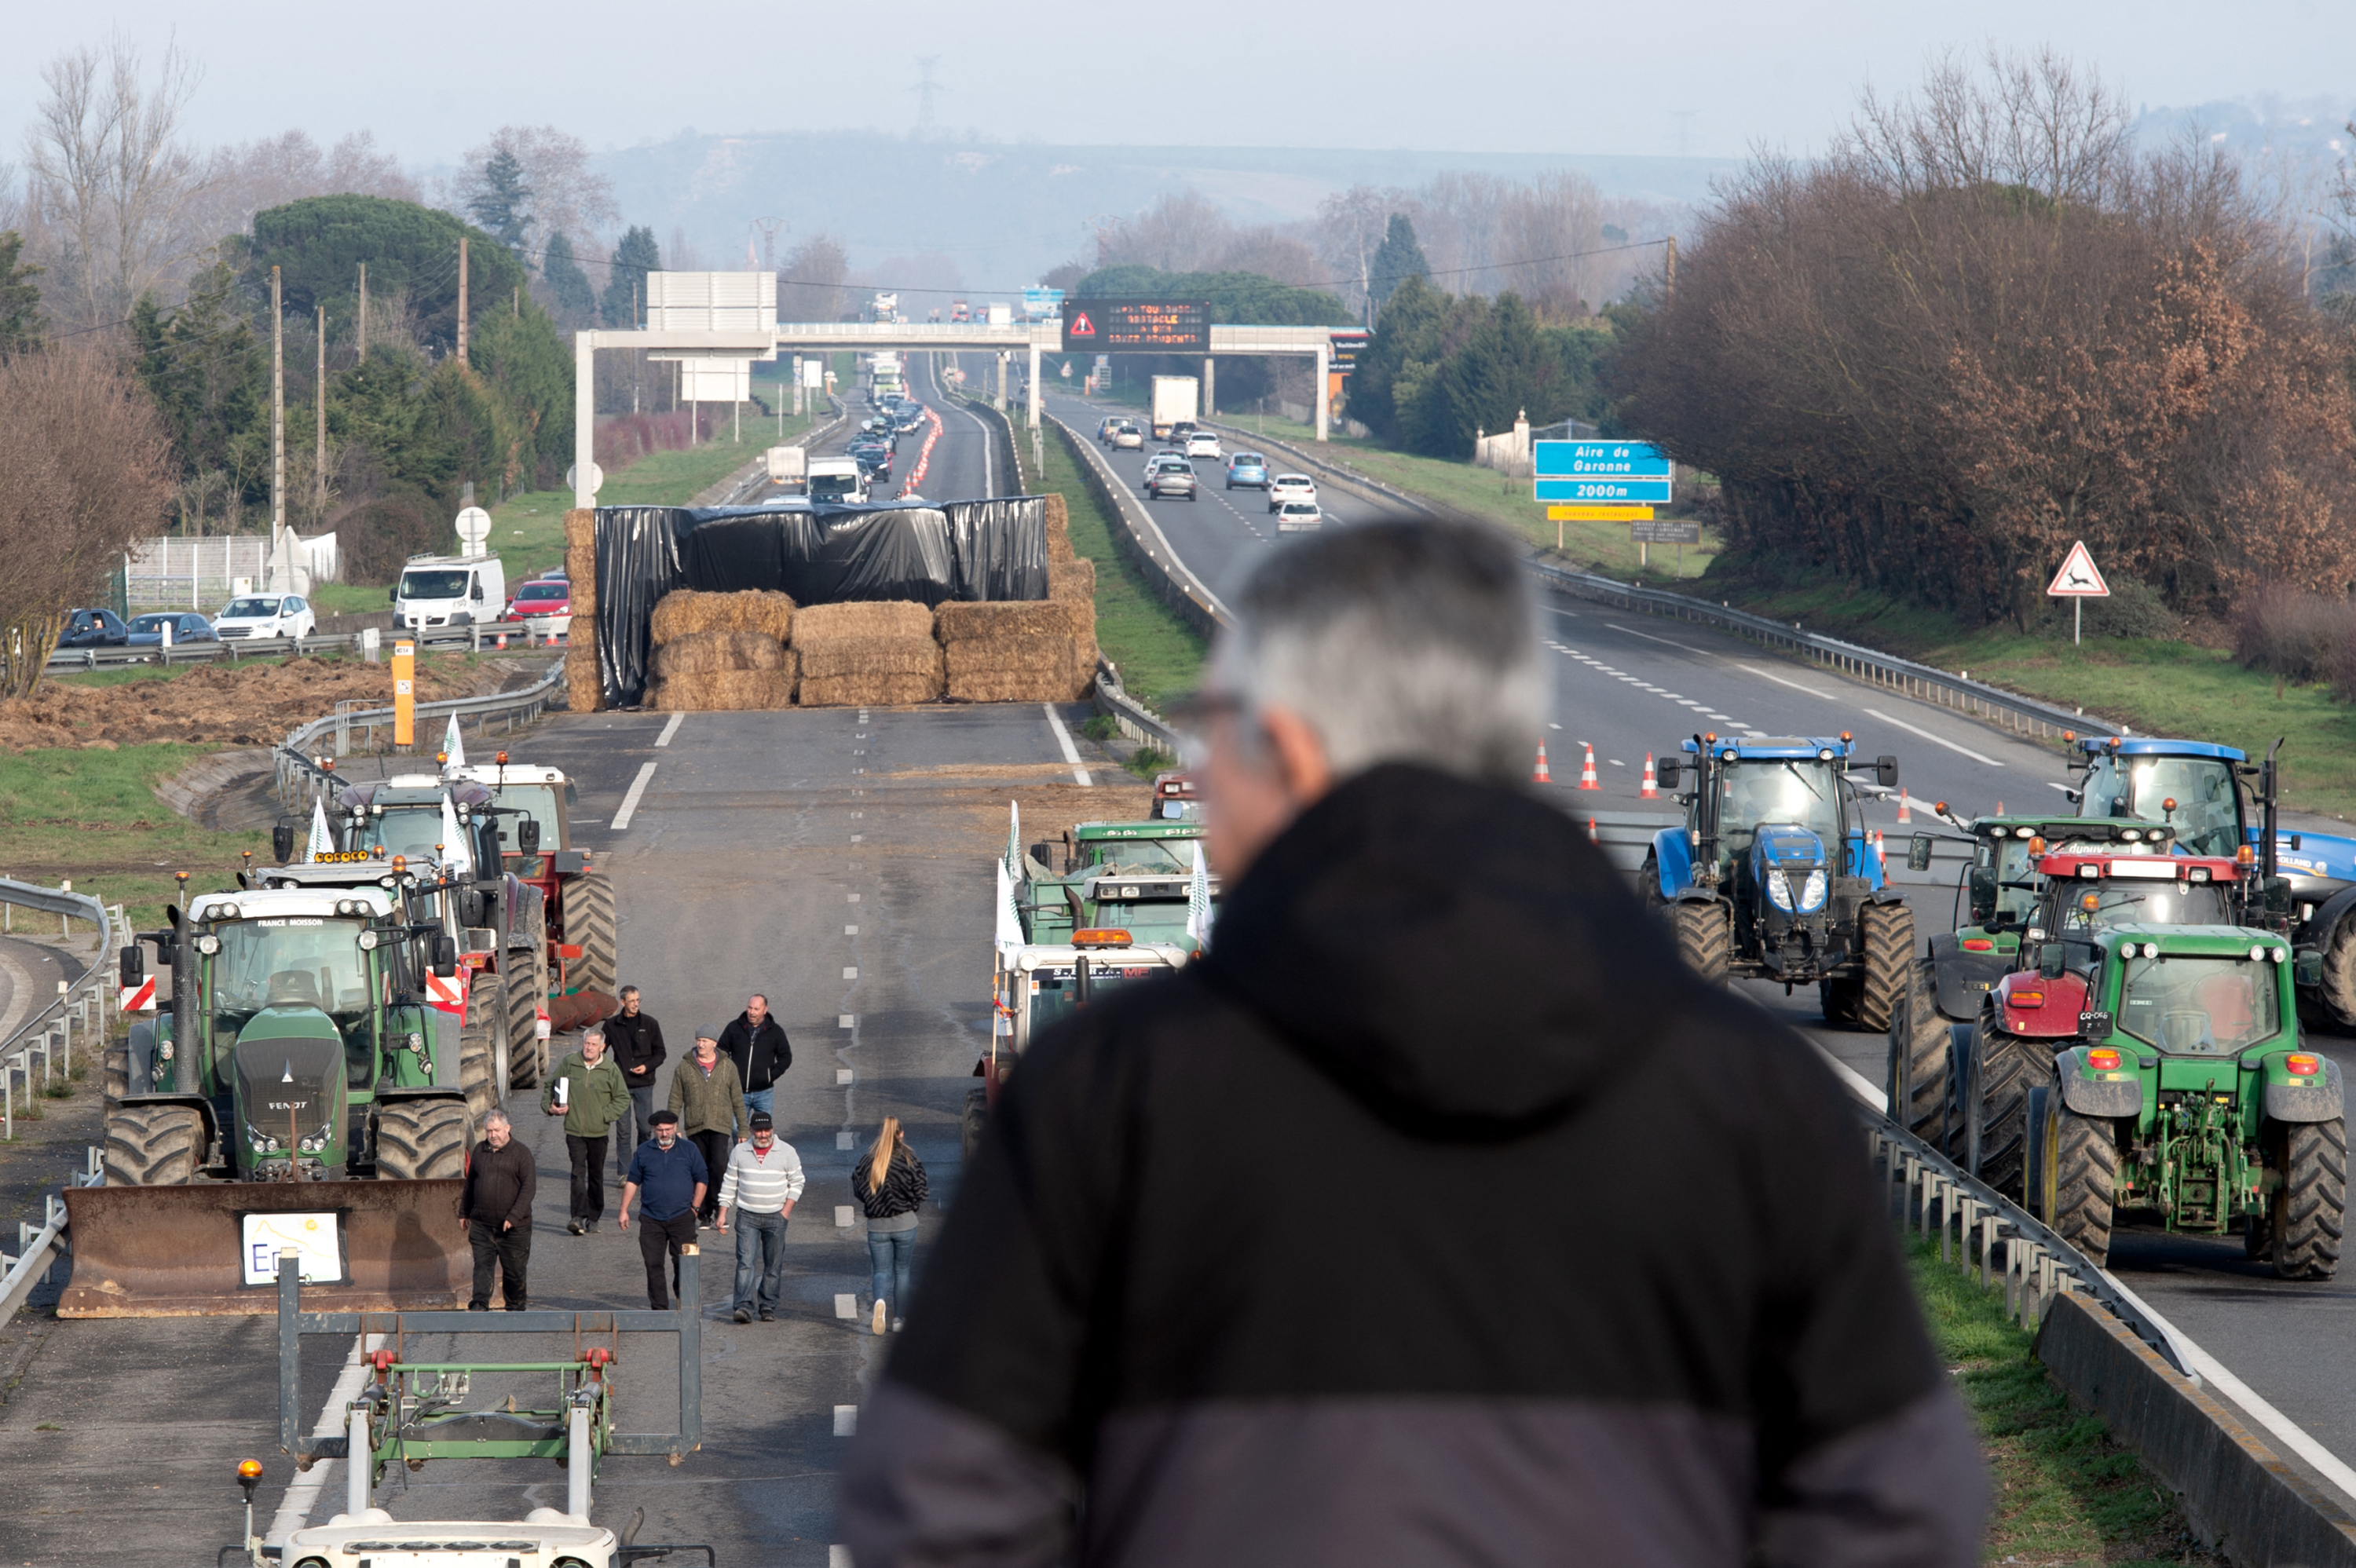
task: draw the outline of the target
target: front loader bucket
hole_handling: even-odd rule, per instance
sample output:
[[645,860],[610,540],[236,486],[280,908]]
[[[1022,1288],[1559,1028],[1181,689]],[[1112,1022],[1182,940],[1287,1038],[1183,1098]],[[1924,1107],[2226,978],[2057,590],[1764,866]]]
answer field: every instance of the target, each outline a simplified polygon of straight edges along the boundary
[[69,1188],[66,1192],[72,1273],[57,1310],[65,1318],[273,1314],[277,1308],[275,1274],[279,1249],[292,1245],[305,1253],[304,1307],[318,1312],[463,1307],[471,1287],[472,1261],[465,1228],[456,1217],[461,1180],[385,1181],[363,1179],[302,1183],[204,1183],[184,1186]]

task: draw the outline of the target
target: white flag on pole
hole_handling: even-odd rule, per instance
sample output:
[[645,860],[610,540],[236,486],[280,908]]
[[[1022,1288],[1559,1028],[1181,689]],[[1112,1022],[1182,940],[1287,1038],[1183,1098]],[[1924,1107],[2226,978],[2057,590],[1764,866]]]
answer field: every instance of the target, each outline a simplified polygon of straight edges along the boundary
[[451,795],[445,792],[442,805],[443,860],[445,870],[459,877],[472,876],[473,869],[471,849],[461,828]]
[[1021,834],[1018,802],[1010,801],[1010,832],[1002,864],[1010,876],[1019,875],[1022,863]]
[[995,925],[995,943],[1000,951],[1010,959],[1023,946],[1023,930],[1016,907],[1014,880],[1002,860],[995,866],[997,891]]
[[315,809],[306,848],[306,860],[316,861],[324,855],[334,851],[334,843],[324,805],[324,795],[315,797]]
[[1213,912],[1207,872],[1200,839],[1194,841],[1194,859],[1192,879],[1189,890],[1186,931],[1201,946],[1207,947],[1213,921]]
[[445,757],[444,769],[458,769],[466,766],[457,714],[454,713],[449,716],[443,748]]

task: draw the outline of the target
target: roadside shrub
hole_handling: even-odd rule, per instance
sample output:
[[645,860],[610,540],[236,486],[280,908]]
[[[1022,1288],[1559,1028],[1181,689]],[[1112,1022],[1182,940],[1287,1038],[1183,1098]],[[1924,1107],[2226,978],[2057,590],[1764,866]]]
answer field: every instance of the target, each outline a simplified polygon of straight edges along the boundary
[[[2088,637],[2165,639],[2180,635],[2183,621],[2168,604],[2158,590],[2140,581],[2120,575],[2107,576],[2110,596],[2084,601],[2083,632]],[[2072,610],[2066,601],[2053,601],[2040,621],[2040,629],[2048,635],[2068,635],[2072,624]]]
[[2263,668],[2291,681],[2308,682],[2330,678],[2346,683],[2341,672],[2351,642],[2356,642],[2356,604],[2278,581],[2261,584],[2236,602],[2232,620],[2234,656],[2244,668]]
[[427,497],[416,492],[402,490],[362,504],[337,521],[337,532],[345,581],[363,585],[390,585],[396,581],[410,556],[450,548],[449,524]]

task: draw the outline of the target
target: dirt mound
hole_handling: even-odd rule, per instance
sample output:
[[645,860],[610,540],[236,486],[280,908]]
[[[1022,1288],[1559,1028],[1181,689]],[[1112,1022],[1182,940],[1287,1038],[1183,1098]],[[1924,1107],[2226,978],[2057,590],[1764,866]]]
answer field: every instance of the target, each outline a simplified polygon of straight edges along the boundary
[[[342,700],[375,707],[391,704],[391,664],[290,656],[284,659],[249,659],[188,668],[166,678],[135,679],[104,687],[83,687],[49,678],[29,698],[0,703],[0,746],[9,749],[105,747],[166,741],[232,746],[274,746],[299,724],[330,714]],[[454,656],[419,659],[417,684],[420,701],[481,695],[528,683],[541,669],[534,662],[498,659],[467,660]]]

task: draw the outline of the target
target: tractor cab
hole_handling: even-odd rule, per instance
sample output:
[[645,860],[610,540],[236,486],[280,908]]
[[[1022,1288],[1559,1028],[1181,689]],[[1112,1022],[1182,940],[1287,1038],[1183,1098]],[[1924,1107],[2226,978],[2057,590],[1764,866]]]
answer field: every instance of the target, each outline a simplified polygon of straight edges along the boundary
[[2129,924],[2158,926],[2226,926],[2235,923],[2242,867],[2230,858],[2200,858],[2161,853],[2122,854],[2074,847],[2042,858],[2037,866],[2043,886],[2038,914],[2027,933],[2029,941],[2045,940],[2091,946],[2103,930]]
[[[1088,928],[1126,929],[1139,944],[1168,943],[1194,950],[1201,945],[1188,932],[1195,859],[1205,827],[1199,819],[1169,818],[1140,823],[1079,823],[1066,837],[1060,875],[1049,863],[1050,844],[1034,845],[1025,859],[1023,879],[1016,890],[1017,912],[1026,942],[1036,944],[1067,943],[1073,931]],[[1219,878],[1205,874],[1214,904],[1223,891]]]
[[2198,856],[2232,857],[2245,843],[2254,843],[2257,825],[2251,821],[2242,776],[2259,771],[2246,765],[2244,753],[2233,748],[2204,742],[2127,737],[2088,738],[2080,741],[2084,771],[2077,793],[2081,817],[2114,819],[2130,818],[2167,824],[2184,852]]

